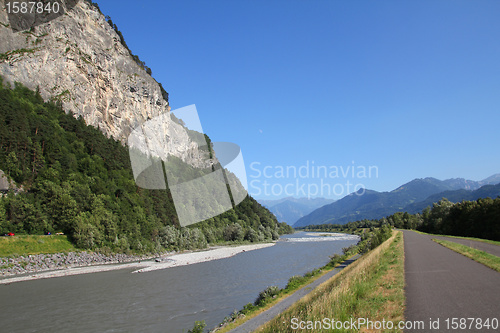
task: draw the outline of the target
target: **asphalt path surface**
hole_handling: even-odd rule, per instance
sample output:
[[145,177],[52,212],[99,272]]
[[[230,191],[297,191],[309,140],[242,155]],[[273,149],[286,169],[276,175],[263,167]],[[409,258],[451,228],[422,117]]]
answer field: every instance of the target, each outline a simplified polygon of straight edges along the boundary
[[[403,231],[404,235],[405,255],[406,300],[405,321],[414,323],[414,327],[418,324],[421,329],[407,329],[406,332],[499,332],[500,328],[487,330],[484,326],[481,330],[476,329],[477,319],[471,327],[469,318],[481,318],[483,323],[488,317],[491,323],[493,318],[500,322],[500,273],[440,245],[430,240],[436,236],[421,235],[413,231]],[[460,323],[460,318],[465,318],[466,328],[450,329],[454,318],[458,318],[457,322]],[[435,322],[439,319],[439,329]],[[434,324],[434,329],[430,323],[431,319]],[[447,326],[447,319],[450,326]]]
[[357,255],[349,260],[344,261],[341,265],[309,284],[303,287],[267,310],[263,312],[228,332],[232,333],[247,333],[255,331],[259,327],[266,323],[287,309],[300,299],[311,292],[318,286],[332,277],[361,256]]
[[427,235],[429,238],[434,239],[434,238],[443,240],[450,241],[457,243],[474,248],[475,249],[483,251],[499,257],[500,257],[500,246],[479,241],[450,237],[439,236],[431,235]]

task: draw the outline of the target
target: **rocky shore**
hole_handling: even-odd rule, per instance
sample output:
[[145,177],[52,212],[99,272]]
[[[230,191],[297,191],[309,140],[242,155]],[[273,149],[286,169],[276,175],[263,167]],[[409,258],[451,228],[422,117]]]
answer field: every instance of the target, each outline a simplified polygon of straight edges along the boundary
[[120,254],[105,255],[101,253],[91,252],[70,252],[69,253],[43,254],[0,258],[0,277],[41,272],[45,271],[97,265],[110,264],[117,264],[138,261],[152,258],[152,256],[143,256]]

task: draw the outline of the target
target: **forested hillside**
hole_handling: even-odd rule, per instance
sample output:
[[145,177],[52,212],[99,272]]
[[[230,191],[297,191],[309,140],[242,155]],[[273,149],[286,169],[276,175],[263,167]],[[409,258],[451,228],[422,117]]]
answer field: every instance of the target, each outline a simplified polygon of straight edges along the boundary
[[292,231],[285,223],[278,223],[275,217],[249,196],[233,209],[213,218],[186,228],[180,228],[174,206],[168,190],[148,190],[137,187],[134,181],[127,148],[117,141],[107,137],[97,128],[87,126],[81,117],[77,119],[71,114],[66,114],[58,101],[44,102],[40,94],[18,84],[12,89],[5,86],[0,77],[0,168],[20,187],[18,191],[11,190],[0,199],[0,235],[9,232],[32,234],[64,232],[81,248],[107,248],[120,251],[155,251],[163,249],[203,248],[209,243],[247,240],[252,242],[275,239],[281,234]]

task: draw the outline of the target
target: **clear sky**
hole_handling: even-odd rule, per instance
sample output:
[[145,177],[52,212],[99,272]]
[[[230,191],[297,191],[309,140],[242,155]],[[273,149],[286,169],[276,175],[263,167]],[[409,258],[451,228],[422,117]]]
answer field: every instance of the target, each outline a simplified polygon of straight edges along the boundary
[[[352,190],[347,183],[381,191],[389,191],[415,178],[432,177],[443,179],[461,177],[478,181],[500,171],[500,1],[337,1],[331,0],[241,1],[161,1],[97,0],[103,13],[110,16],[123,34],[130,49],[151,67],[154,76],[169,91],[172,110],[195,103],[205,132],[215,141],[230,141],[241,146],[246,167],[250,194],[257,198],[292,196],[342,197]],[[307,184],[317,184],[319,192],[315,195],[313,186],[307,189]],[[311,172],[320,170],[321,177],[313,177]],[[290,172],[280,174],[281,168]]]

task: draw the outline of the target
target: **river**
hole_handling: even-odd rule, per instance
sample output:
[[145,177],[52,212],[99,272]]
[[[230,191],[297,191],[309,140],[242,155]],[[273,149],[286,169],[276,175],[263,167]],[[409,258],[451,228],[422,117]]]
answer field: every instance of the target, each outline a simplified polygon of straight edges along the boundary
[[290,276],[306,273],[327,263],[331,254],[342,253],[341,249],[357,242],[357,236],[345,235],[341,237],[322,237],[301,232],[296,234],[282,236],[275,246],[242,253],[230,258],[132,275],[130,269],[21,282],[0,286],[0,325],[2,332],[164,332],[172,333],[185,332],[193,326],[195,320],[205,320],[208,329],[214,327],[232,312],[255,300],[259,292],[271,285],[285,286]]

